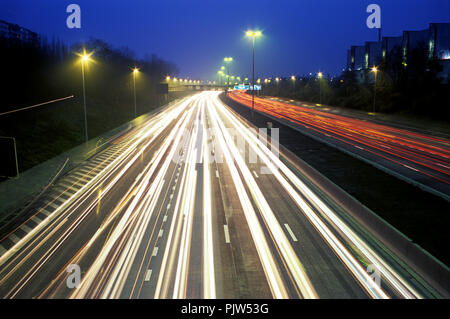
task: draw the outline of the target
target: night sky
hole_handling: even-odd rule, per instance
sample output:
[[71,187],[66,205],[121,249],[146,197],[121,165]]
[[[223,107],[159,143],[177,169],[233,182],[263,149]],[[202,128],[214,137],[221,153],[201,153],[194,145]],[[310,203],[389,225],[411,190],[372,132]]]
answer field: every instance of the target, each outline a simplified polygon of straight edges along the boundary
[[[127,46],[141,56],[147,53],[154,53],[176,64],[180,70],[180,75],[207,80],[214,78],[225,56],[232,56],[235,60],[231,68],[231,73],[237,75],[249,74],[251,69],[251,42],[244,36],[247,28],[260,28],[265,36],[256,42],[256,72],[259,77],[309,73],[320,71],[330,74],[338,74],[346,64],[346,52],[350,45],[355,45],[377,39],[377,31],[366,28],[366,6],[372,3],[380,4],[382,12],[383,35],[392,36],[400,35],[402,30],[418,30],[427,28],[429,22],[450,22],[450,0],[444,0],[294,0],[227,1],[207,0],[162,0],[158,1],[146,0],[1,0],[0,5],[0,19],[15,23],[50,37],[56,36],[69,43],[95,37],[106,41],[118,47]],[[80,4],[82,11],[82,30],[66,28],[66,6],[72,3]]]

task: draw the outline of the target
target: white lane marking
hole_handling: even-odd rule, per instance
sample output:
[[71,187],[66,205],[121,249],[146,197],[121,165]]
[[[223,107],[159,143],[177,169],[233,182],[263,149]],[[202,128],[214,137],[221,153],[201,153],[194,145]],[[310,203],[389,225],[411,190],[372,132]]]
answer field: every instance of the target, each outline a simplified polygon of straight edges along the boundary
[[20,239],[17,235],[16,236],[13,232],[8,238],[15,244],[20,241]]
[[167,217],[169,216],[165,215],[163,219],[163,222],[166,222],[167,221]]
[[148,269],[146,274],[145,279],[146,282],[150,281],[151,273],[152,275],[152,270],[150,269]]
[[230,243],[230,239],[229,230],[227,225],[224,225],[224,226],[225,242],[228,243]]
[[162,237],[163,235],[164,230],[162,228],[159,232],[158,237]]
[[418,172],[418,170],[407,165],[403,165],[403,166],[412,170]]
[[172,188],[172,191],[174,191],[176,187],[174,185]]
[[5,249],[1,244],[0,246],[0,256],[4,254],[6,251],[7,253],[7,249]]
[[294,242],[297,242],[298,240],[292,231],[289,225],[288,224],[284,224],[288,232],[292,238]]
[[32,230],[32,229],[25,224],[21,226],[20,229],[25,232],[28,233]]
[[169,197],[171,201],[173,197],[173,194],[172,193]]
[[354,145],[355,147],[359,149],[363,150],[365,149],[356,145]]
[[217,178],[219,178],[218,170],[216,170],[215,173]]
[[155,247],[152,254],[153,257],[157,256],[158,251],[158,247]]
[[172,204],[168,204],[167,206],[167,210],[170,209],[171,205]]
[[257,172],[253,170],[253,172],[256,178],[258,178],[259,177],[257,173],[255,173]]

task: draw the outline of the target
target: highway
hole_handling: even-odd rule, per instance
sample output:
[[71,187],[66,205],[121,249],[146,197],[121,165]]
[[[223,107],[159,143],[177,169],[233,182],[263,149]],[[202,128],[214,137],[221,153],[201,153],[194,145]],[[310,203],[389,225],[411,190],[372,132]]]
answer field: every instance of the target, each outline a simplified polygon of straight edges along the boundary
[[[376,298],[431,298],[440,296],[404,263],[354,221],[350,222],[346,212],[320,191],[320,185],[314,185],[297,169],[289,164],[289,157],[278,150],[274,131],[266,140],[265,131],[253,128],[219,100],[219,91],[205,91],[169,105],[149,120],[116,140],[113,145],[62,178],[34,210],[29,220],[1,240],[3,251],[0,258],[0,297],[5,298],[270,298]],[[67,284],[71,265],[78,265],[81,270],[81,283],[76,289]]]
[[[444,138],[373,122],[335,114],[314,109],[311,104],[295,105],[271,99],[255,97],[255,110],[262,112],[289,125],[302,132],[360,158],[366,160],[380,168],[385,169],[397,176],[445,198],[450,199],[450,141]],[[251,95],[247,94],[242,91],[234,91],[229,95],[232,99],[248,107],[252,106]]]

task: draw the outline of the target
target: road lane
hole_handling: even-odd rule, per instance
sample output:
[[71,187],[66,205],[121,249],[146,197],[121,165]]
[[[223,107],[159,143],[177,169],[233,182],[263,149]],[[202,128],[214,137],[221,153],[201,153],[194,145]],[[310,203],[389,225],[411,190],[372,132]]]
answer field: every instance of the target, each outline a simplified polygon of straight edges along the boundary
[[[260,98],[255,98],[255,109],[285,123],[301,132],[334,146],[346,152],[368,161],[389,172],[436,194],[440,195],[448,200],[450,196],[450,141],[442,137],[437,137],[420,133],[413,131],[329,113],[300,105],[294,105],[283,102]],[[246,106],[251,108],[251,96],[239,91],[235,91],[228,95],[234,100]]]
[[[369,236],[364,236],[343,218],[338,208],[329,204],[333,201],[309,186],[300,173],[289,169],[282,160],[285,155],[278,152],[275,141],[266,145],[245,122],[219,101],[217,92],[203,92],[168,108],[120,140],[127,145],[79,189],[60,204],[46,223],[41,224],[0,258],[0,295],[6,298],[319,298],[418,298],[430,295],[427,288],[411,282],[389,253]],[[68,264],[77,264],[82,269],[80,286],[75,290],[66,286]],[[374,265],[380,274],[381,286],[375,285],[367,265]],[[116,154],[107,150],[105,157]]]

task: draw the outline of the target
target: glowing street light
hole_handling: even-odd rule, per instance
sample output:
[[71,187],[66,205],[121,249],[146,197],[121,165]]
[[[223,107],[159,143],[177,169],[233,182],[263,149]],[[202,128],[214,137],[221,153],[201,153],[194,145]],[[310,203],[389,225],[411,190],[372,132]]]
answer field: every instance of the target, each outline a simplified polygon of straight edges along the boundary
[[[229,65],[233,60],[233,58],[231,57],[225,57],[224,60],[225,64],[226,62],[227,68],[227,72],[228,78],[230,73],[229,70]],[[228,85],[228,82],[227,83]]]
[[322,72],[318,72],[319,83],[320,101],[320,105],[322,105],[322,82],[323,74]]
[[84,113],[85,129],[85,141],[87,144],[88,140],[88,129],[87,114],[86,99],[85,80],[85,64],[89,62],[91,54],[86,54],[85,49],[81,55],[80,53],[81,60],[82,72],[82,76],[83,96]]
[[378,70],[376,66],[375,65],[372,69],[372,72],[374,72],[375,81],[374,82],[374,91],[373,108],[373,113],[375,113],[376,107],[376,99],[377,83],[377,74]]
[[134,97],[134,101],[135,119],[137,116],[137,108],[136,91],[136,75],[138,74],[139,70],[136,66],[133,70],[133,79]]
[[262,35],[261,31],[248,30],[246,33],[246,36],[252,38],[252,114],[252,120],[254,117],[254,104],[255,78],[255,39],[261,36]]

